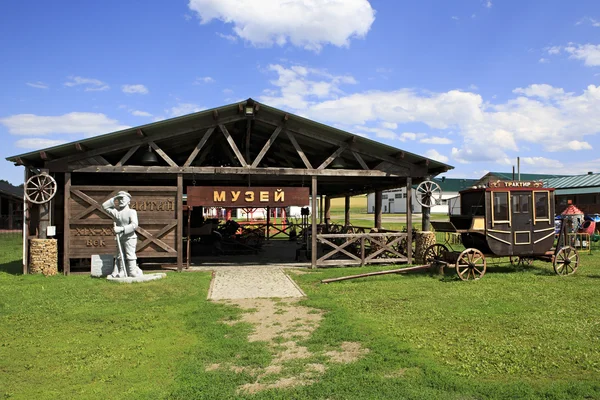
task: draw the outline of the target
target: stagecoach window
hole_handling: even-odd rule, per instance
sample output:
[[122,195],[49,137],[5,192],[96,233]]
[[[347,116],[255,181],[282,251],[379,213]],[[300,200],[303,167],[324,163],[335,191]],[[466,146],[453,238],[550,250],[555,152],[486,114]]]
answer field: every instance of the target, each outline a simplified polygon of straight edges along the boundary
[[535,219],[540,220],[549,219],[548,200],[548,192],[534,192],[535,212]]
[[495,221],[508,221],[509,219],[508,196],[508,192],[494,192],[494,217]]
[[529,195],[527,194],[513,194],[511,200],[512,204],[513,214],[522,213],[529,213]]

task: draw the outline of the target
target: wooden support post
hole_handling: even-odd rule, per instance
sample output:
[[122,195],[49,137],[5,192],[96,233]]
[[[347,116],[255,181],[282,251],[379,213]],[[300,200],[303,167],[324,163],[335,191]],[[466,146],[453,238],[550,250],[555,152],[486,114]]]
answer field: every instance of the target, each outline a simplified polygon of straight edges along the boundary
[[183,268],[183,239],[182,234],[183,236],[183,174],[179,173],[181,174],[177,174],[177,238],[176,236],[177,244],[177,269],[180,273]]
[[13,229],[13,214],[14,210],[13,205],[14,205],[12,200],[10,200],[8,204],[8,229],[11,230]]
[[378,229],[381,229],[382,219],[382,192],[383,191],[379,190],[375,192],[375,202],[374,223],[374,227]]
[[191,251],[191,216],[193,209],[193,207],[187,207],[188,214],[187,227],[187,250],[186,265],[186,269],[189,269],[190,265]]
[[326,196],[325,201],[324,211],[325,215],[325,224],[328,225],[329,225],[331,217],[331,198],[328,196]]
[[431,208],[429,207],[422,207],[422,231],[426,232],[431,230],[430,229],[430,216]]
[[320,205],[319,210],[320,224],[323,224],[324,220],[324,198],[321,194],[320,199]]
[[408,264],[412,264],[412,256],[413,258],[412,251],[412,178],[408,176],[407,180],[406,187],[407,198],[406,196],[406,209],[407,231],[407,252]]
[[71,185],[71,173],[66,172],[64,178],[64,200],[63,227],[63,271],[64,275],[69,275],[70,273],[70,211]]
[[[23,273],[24,275],[28,274],[28,266],[29,244],[29,216],[28,205],[25,195],[23,198],[23,261],[22,259],[23,267]],[[24,171],[24,183],[26,183],[29,178],[29,169],[26,167]]]
[[351,196],[347,195],[345,197],[345,203],[344,222],[344,226],[346,226],[346,227],[350,225],[350,197]]
[[266,239],[269,240],[270,240],[270,207],[267,207],[266,209],[267,213],[266,222],[267,222],[266,231]]
[[311,215],[311,248],[311,268],[315,269],[317,266],[317,216],[316,212],[317,208],[317,177],[312,175],[312,181],[311,206],[312,210]]

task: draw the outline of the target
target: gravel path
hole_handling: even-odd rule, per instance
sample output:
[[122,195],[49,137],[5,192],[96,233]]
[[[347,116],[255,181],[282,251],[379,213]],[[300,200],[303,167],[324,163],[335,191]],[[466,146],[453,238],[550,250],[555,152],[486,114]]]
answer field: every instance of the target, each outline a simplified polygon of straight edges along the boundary
[[284,271],[280,268],[267,267],[263,268],[259,267],[222,267],[213,270],[213,277],[208,295],[208,299],[213,300],[238,299],[271,298],[284,298],[303,297],[306,295],[302,291]]

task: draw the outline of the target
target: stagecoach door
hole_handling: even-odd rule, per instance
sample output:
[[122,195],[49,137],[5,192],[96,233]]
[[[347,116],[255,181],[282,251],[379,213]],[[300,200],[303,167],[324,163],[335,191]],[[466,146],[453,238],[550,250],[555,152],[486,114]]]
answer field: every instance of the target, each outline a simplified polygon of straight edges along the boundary
[[532,238],[535,224],[534,223],[532,201],[532,192],[528,191],[515,191],[511,193],[511,204],[513,244],[513,254],[518,255],[524,255],[533,254],[533,242]]

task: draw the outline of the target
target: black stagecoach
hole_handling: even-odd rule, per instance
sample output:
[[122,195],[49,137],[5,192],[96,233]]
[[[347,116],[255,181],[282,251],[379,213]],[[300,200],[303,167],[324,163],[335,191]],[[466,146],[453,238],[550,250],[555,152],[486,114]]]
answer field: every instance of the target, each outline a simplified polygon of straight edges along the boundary
[[499,181],[490,183],[488,187],[477,187],[460,192],[460,211],[455,215],[450,214],[450,222],[432,222],[433,228],[438,232],[450,232],[459,234],[465,250],[461,252],[449,250],[445,244],[435,244],[426,249],[425,256],[426,263],[439,267],[454,266],[460,279],[469,280],[482,278],[486,271],[486,257],[509,257],[512,263],[530,264],[534,259],[552,262],[556,273],[560,275],[568,275],[575,272],[579,263],[579,256],[575,248],[569,245],[567,240],[566,223],[561,229],[560,234],[555,235],[554,214],[554,188],[544,188],[541,182],[509,182]]

